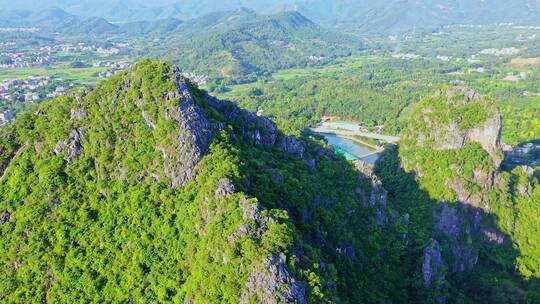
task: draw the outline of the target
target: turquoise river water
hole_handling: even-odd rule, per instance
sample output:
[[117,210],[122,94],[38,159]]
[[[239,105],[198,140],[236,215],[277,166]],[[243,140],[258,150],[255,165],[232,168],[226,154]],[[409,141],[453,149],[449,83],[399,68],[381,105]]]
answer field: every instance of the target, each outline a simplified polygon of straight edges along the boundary
[[344,138],[331,134],[322,134],[335,151],[345,156],[349,160],[361,160],[365,162],[373,165],[375,163],[379,156],[378,154],[371,155],[366,157],[366,155],[375,151],[372,147],[365,146],[351,140]]

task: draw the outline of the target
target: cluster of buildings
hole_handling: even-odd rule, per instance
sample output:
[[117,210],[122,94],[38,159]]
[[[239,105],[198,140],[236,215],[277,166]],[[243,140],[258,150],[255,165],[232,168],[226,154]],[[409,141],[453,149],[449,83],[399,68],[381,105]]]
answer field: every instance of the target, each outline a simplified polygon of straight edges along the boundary
[[49,45],[40,47],[40,51],[49,52],[53,51],[70,52],[68,53],[75,52],[95,52],[101,55],[111,56],[120,53],[120,44],[116,45],[112,47],[103,47],[97,46],[93,44],[87,44],[83,42],[77,44],[65,43],[54,45]]
[[397,59],[406,60],[410,60],[420,58],[420,56],[416,54],[408,53],[394,53],[396,54],[392,54],[392,58]]
[[312,55],[310,57],[309,55],[309,60],[317,62],[323,61],[326,58],[322,56],[318,56]]
[[114,62],[108,61],[100,61],[92,64],[93,67],[106,67],[110,68],[110,70],[103,72],[98,73],[98,77],[103,78],[108,78],[114,75],[117,71],[126,69],[131,67],[132,65],[133,64],[123,61]]
[[513,47],[509,47],[511,48],[505,48],[499,49],[493,48],[481,50],[478,55],[490,55],[499,56],[512,55],[516,55],[520,53],[520,49]]
[[193,83],[199,86],[205,85],[207,83],[208,77],[204,75],[198,75],[191,73],[182,73],[181,75],[186,78],[190,80]]
[[45,54],[41,53],[32,54],[29,56],[23,53],[15,52],[4,52],[0,54],[4,59],[0,63],[0,68],[21,68],[40,67],[46,65],[50,62],[50,58],[49,54]]
[[25,80],[12,79],[1,81],[0,84],[0,100],[9,100],[23,102],[39,102],[46,98],[53,98],[66,93],[67,89],[66,87],[59,85],[55,87],[53,91],[46,94],[43,91],[49,90],[53,80],[47,76],[30,76]]
[[115,62],[109,61],[97,61],[92,64],[93,67],[106,67],[114,69],[124,69],[128,68],[132,66],[133,65],[129,63],[124,61],[119,61]]
[[17,43],[14,41],[6,41],[4,42],[0,42],[0,47],[7,47],[16,46]]
[[15,119],[15,115],[9,110],[7,110],[3,112],[0,112],[0,126],[5,124]]

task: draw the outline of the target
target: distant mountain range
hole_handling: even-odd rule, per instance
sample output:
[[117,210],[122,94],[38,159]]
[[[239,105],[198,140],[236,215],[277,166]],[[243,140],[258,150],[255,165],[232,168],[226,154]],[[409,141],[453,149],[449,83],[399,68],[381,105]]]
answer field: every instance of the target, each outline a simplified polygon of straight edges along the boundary
[[[157,49],[159,53],[153,53],[151,57],[166,58],[191,71],[195,71],[205,74],[215,74],[226,77],[253,74],[262,74],[285,68],[322,64],[338,57],[349,56],[352,52],[360,50],[363,46],[361,41],[356,37],[323,28],[301,14],[297,12],[288,12],[269,15],[258,15],[251,11],[243,9],[231,12],[215,13],[184,22],[174,31],[166,35],[167,45]],[[179,56],[179,54],[189,54],[189,56]],[[155,26],[151,28],[162,29]]]
[[[0,16],[0,26],[23,27],[38,27],[38,36],[57,38],[56,33],[69,36],[79,36],[103,38],[119,37],[123,38],[130,37],[146,38],[146,47],[138,52],[140,56],[167,59],[187,70],[207,75],[227,77],[236,76],[260,75],[285,68],[319,65],[339,57],[348,56],[363,47],[362,41],[357,37],[332,30],[325,29],[298,12],[285,12],[269,15],[262,15],[247,9],[211,13],[194,19],[184,20],[173,18],[122,23],[112,23],[101,17],[78,17],[57,8],[34,13],[27,11],[4,11]],[[159,38],[155,44],[153,38]]]
[[275,0],[271,1],[261,0],[185,0],[180,2],[172,0],[158,0],[150,2],[139,0],[52,0],[48,1],[26,0],[13,1],[0,0],[0,6],[7,10],[40,10],[54,8],[60,8],[73,15],[89,17],[100,17],[115,22],[145,21],[172,18],[183,20],[191,19],[219,11],[227,11],[243,8],[251,9],[259,13],[276,13],[286,11],[297,11],[318,23],[325,26],[335,26],[364,31],[398,31],[452,24],[485,24],[506,22],[529,23],[540,23],[540,0],[385,0]]

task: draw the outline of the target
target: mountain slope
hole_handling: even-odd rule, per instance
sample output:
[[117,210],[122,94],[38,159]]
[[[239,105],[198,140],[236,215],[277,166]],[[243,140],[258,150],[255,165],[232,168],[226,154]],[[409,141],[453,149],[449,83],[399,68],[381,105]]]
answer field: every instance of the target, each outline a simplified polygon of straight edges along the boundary
[[[155,55],[169,59],[186,69],[200,73],[217,75],[225,77],[252,74],[262,74],[285,68],[320,64],[326,62],[332,58],[346,56],[362,47],[357,38],[323,29],[302,15],[294,12],[271,15],[257,15],[249,11],[242,10],[218,15],[212,15],[189,22],[175,33],[169,36],[168,47],[151,55]],[[188,55],[186,56],[174,56],[179,53]],[[172,53],[171,49],[178,50]]]
[[227,11],[245,7],[261,13],[271,14],[286,11],[298,11],[318,23],[327,26],[354,28],[364,32],[400,31],[452,24],[478,24],[510,22],[523,23],[538,23],[540,16],[540,3],[536,0],[492,0],[488,1],[480,0],[351,0],[276,0],[271,2],[259,0],[250,1],[240,0],[218,1],[214,0],[160,1],[118,0],[110,1],[91,1],[59,0],[46,2],[33,0],[12,1],[0,0],[0,4],[6,9],[26,9],[37,10],[58,6],[73,14],[90,17],[98,16],[115,21],[135,21],[174,18],[185,20],[194,18],[218,11]]
[[[402,242],[395,228],[402,219],[386,207],[384,191],[376,180],[355,170],[350,164],[316,142],[282,135],[271,121],[239,109],[231,102],[217,100],[196,89],[170,65],[144,60],[129,71],[123,72],[102,83],[93,92],[81,92],[41,104],[35,112],[22,114],[1,136],[0,219],[0,290],[0,301],[64,303],[77,299],[82,302],[127,302],[131,301],[208,303],[225,302],[302,303],[323,301],[351,303],[374,302],[395,297],[406,290],[390,265],[398,265]],[[383,247],[384,255],[376,254]]]
[[283,135],[272,121],[243,110],[230,101],[217,100],[196,88],[172,65],[146,60],[103,82],[92,92],[79,91],[39,105],[33,113],[24,113],[2,131],[0,138],[0,249],[0,302],[68,303],[76,299],[82,302],[285,303],[442,303],[446,301],[468,303],[536,303],[540,298],[538,207],[540,192],[538,179],[530,168],[520,167],[508,172],[500,169],[500,117],[496,109],[480,95],[463,88],[445,88],[417,105],[399,147],[388,147],[374,169],[360,162],[350,163],[310,136],[299,138]]
[[35,27],[39,28],[40,33],[45,35],[53,33],[61,33],[67,35],[101,35],[113,33],[117,30],[118,26],[112,24],[103,18],[97,17],[80,17],[72,15],[61,9],[55,8],[33,12],[29,11],[0,11],[0,25],[10,27]]
[[469,303],[487,303],[536,302],[540,301],[540,283],[538,270],[540,265],[539,211],[540,193],[539,181],[532,168],[519,167],[507,172],[500,167],[503,156],[500,139],[502,124],[501,116],[491,101],[469,89],[458,87],[442,89],[427,97],[415,106],[409,125],[402,134],[399,149],[387,150],[379,162],[375,171],[389,192],[389,201],[396,209],[409,215],[413,233],[409,234],[412,249],[419,243],[420,248],[412,253],[422,256],[421,272],[424,285],[431,290],[427,296],[440,303],[445,300]]

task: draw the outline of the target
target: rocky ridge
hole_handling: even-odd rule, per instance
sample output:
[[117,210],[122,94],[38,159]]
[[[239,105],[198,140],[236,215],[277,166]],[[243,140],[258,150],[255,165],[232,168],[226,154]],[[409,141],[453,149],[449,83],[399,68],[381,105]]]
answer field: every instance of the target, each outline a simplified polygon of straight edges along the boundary
[[[400,220],[387,204],[386,191],[368,166],[359,165],[358,171],[342,158],[310,138],[299,138],[281,133],[273,121],[241,109],[230,101],[217,99],[200,90],[181,75],[179,68],[153,61],[145,61],[100,83],[95,90],[75,92],[43,104],[33,113],[25,113],[7,132],[13,139],[13,147],[3,146],[7,158],[6,181],[0,190],[5,205],[0,206],[0,222],[3,235],[10,235],[16,226],[39,227],[43,223],[50,223],[63,231],[73,231],[63,226],[66,221],[56,221],[58,213],[68,220],[74,219],[72,208],[80,211],[83,217],[70,225],[76,226],[83,222],[97,234],[108,223],[119,221],[116,229],[124,229],[128,222],[139,231],[148,231],[163,224],[163,230],[152,231],[152,244],[161,244],[163,250],[148,253],[156,257],[168,254],[169,242],[176,242],[180,250],[167,258],[180,259],[182,285],[175,284],[176,291],[161,296],[181,295],[184,303],[196,303],[220,293],[218,284],[234,286],[226,296],[243,303],[307,303],[318,297],[338,300],[353,282],[339,282],[335,270],[348,276],[361,270],[365,264],[384,260],[384,250],[373,256],[368,251],[378,242],[362,240],[381,237],[375,231],[392,230],[394,222]],[[66,249],[56,253],[63,260],[68,252],[84,249],[88,259],[117,255],[116,249],[122,247],[122,256],[130,256],[144,240],[136,239],[141,235],[131,228],[108,237],[123,245],[106,249],[107,253],[93,257],[96,235],[86,233],[57,240]],[[73,270],[45,263],[50,270],[41,274],[47,286],[39,296],[49,303],[58,298],[59,273]],[[19,176],[24,176],[23,186],[44,183],[40,188],[25,189],[32,196],[15,200],[20,187],[12,188]],[[228,281],[206,286],[200,273],[226,273]],[[22,175],[20,171],[38,164],[50,164],[40,171],[48,177],[40,178],[30,170]],[[141,268],[142,279],[151,270],[154,257],[133,266]],[[38,205],[45,211],[31,221],[24,221],[30,208]],[[108,268],[121,267],[114,263],[131,262],[116,258],[108,261]],[[173,238],[164,236],[162,231],[171,231],[171,225],[179,234]],[[106,278],[112,272],[106,268],[94,270]],[[23,266],[26,257],[13,253]],[[107,279],[111,282],[121,277],[121,273]],[[19,268],[9,268],[15,277]],[[77,290],[68,288],[67,292],[78,294]],[[206,295],[201,289],[214,289]],[[374,234],[362,234],[367,229]],[[213,250],[198,250],[214,246]],[[21,157],[13,157],[20,150]],[[360,293],[354,297],[366,297]]]

